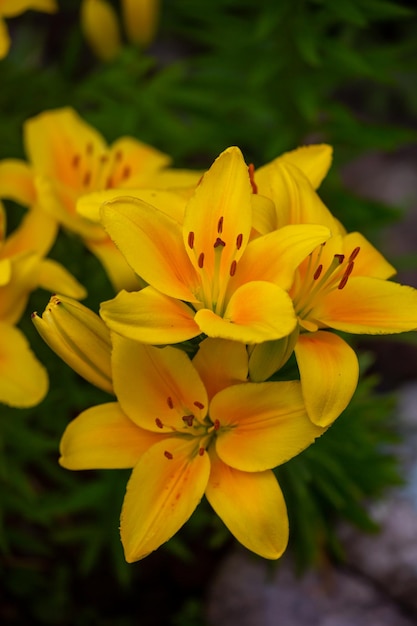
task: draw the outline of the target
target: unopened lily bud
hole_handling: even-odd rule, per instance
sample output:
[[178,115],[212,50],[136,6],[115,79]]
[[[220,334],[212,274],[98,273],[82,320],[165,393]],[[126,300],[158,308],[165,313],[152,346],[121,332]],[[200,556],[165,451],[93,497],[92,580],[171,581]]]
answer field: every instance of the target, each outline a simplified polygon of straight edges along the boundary
[[32,314],[32,320],[41,337],[58,356],[80,375],[88,381],[107,392],[113,393],[111,366],[111,344],[109,331],[99,316],[77,301],[65,296],[53,295],[50,300],[42,316],[38,316],[36,312]]
[[87,41],[95,55],[103,61],[110,61],[114,59],[120,51],[121,43],[120,30],[117,15],[111,4],[104,0],[83,0],[81,7],[81,24],[82,30]]
[[154,39],[159,20],[160,4],[159,0],[122,0],[121,4],[124,24],[127,36],[130,42],[143,48],[147,48]]

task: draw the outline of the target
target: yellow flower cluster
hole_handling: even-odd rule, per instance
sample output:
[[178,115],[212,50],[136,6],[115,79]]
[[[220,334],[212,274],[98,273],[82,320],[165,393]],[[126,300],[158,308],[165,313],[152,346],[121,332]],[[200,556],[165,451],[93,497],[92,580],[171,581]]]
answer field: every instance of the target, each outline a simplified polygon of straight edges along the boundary
[[[23,239],[30,249],[16,259],[25,264],[35,255],[37,272],[30,285],[45,284],[48,271],[62,282],[41,317],[34,313],[33,322],[48,345],[81,376],[111,395],[110,402],[84,410],[67,428],[61,441],[61,465],[69,469],[132,468],[121,516],[121,536],[127,562],[141,559],[172,537],[186,522],[204,495],[228,528],[244,546],[268,559],[280,558],[287,545],[289,529],[285,501],[272,469],[300,453],[327,429],[349,404],[358,382],[358,362],[354,350],[335,331],[351,333],[397,333],[417,328],[417,290],[389,281],[395,270],[359,232],[348,233],[323,203],[316,191],[331,165],[332,151],[328,145],[307,146],[294,150],[257,169],[246,163],[238,147],[227,148],[204,173],[170,169],[168,156],[127,136],[110,145],[69,108],[43,113],[25,124],[24,134],[28,163],[12,160],[0,162],[0,196],[12,198],[29,207],[30,232]],[[75,300],[79,295],[62,288],[68,278],[44,257],[59,224],[77,234],[102,263],[115,288],[115,298],[101,304],[100,317]],[[8,290],[8,310],[13,310],[28,271],[17,269],[13,275],[0,260],[0,279]],[[300,373],[289,381],[279,374],[291,358]],[[43,219],[51,231],[47,243],[33,225]],[[3,259],[15,259],[16,245],[5,242]]]

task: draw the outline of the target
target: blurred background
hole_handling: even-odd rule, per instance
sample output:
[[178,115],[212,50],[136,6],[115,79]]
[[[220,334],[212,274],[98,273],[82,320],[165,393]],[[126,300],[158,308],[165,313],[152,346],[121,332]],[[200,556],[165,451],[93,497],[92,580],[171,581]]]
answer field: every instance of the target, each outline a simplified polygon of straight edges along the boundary
[[[110,142],[123,135],[133,136],[172,156],[175,167],[206,169],[225,147],[239,145],[247,162],[260,166],[282,153],[303,144],[325,142],[334,146],[333,166],[320,189],[321,198],[349,230],[360,230],[399,270],[398,280],[417,286],[417,14],[414,2],[381,0],[212,0],[208,3],[185,0],[148,2],[149,23],[141,40],[133,43],[118,0],[111,2],[121,29],[113,45],[109,37],[103,51],[89,36],[80,19],[83,1],[58,0],[58,12],[51,14],[30,11],[6,20],[12,42],[9,55],[0,61],[0,158],[26,158],[22,137],[23,121],[47,109],[71,106]],[[352,403],[321,441],[276,471],[289,507],[291,538],[287,561],[267,567],[253,556],[236,551],[233,539],[204,502],[176,537],[141,563],[125,564],[118,532],[120,510],[129,471],[68,472],[57,465],[59,441],[68,421],[89,406],[105,401],[104,395],[81,379],[45,346],[30,323],[30,312],[44,310],[50,294],[40,290],[33,293],[27,311],[19,325],[50,376],[50,392],[40,406],[23,410],[0,405],[0,623],[11,624],[150,626],[315,625],[348,626],[335,615],[325,623],[325,605],[310,606],[323,575],[327,581],[354,566],[372,579],[364,564],[379,544],[360,544],[360,538],[371,532],[375,542],[391,514],[383,515],[393,494],[417,505],[411,490],[416,429],[417,343],[415,333],[399,338],[354,340],[361,356],[362,381]],[[62,230],[50,255],[66,266],[88,290],[86,305],[97,311],[100,302],[113,296],[112,287],[98,262],[74,235]],[[417,623],[417,574],[397,591],[377,580],[391,603],[396,626]],[[307,614],[280,615],[269,595],[286,581],[292,594],[297,588],[309,607]],[[417,559],[417,513],[409,534],[395,526],[389,537],[400,533]],[[18,223],[25,209],[6,200],[9,233]],[[232,587],[240,573],[253,569],[256,581]],[[255,590],[253,603],[259,613],[243,612],[249,588]],[[297,573],[307,572],[307,579],[285,578],[289,561]],[[362,625],[358,616],[349,624]],[[361,597],[355,586],[352,598]]]

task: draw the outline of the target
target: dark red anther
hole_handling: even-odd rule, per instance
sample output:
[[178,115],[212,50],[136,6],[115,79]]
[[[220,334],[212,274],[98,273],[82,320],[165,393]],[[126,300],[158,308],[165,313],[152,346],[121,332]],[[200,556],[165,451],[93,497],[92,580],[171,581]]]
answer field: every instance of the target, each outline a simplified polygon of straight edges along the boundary
[[80,163],[80,160],[81,158],[79,154],[75,154],[72,159],[72,161],[71,163],[73,168],[76,169],[77,169]]
[[83,186],[87,187],[90,184],[91,180],[91,171],[87,170],[84,175],[83,182]]
[[109,159],[109,158],[108,154],[102,154],[100,157],[100,162],[103,164],[107,163]]
[[201,410],[204,409],[204,405],[200,402],[198,401],[194,401],[194,405]]
[[354,262],[352,260],[348,265],[342,278],[338,286],[338,290],[339,288],[340,290],[344,288],[352,271],[354,266]]
[[164,455],[167,459],[172,460],[173,458],[173,454],[168,451],[164,451]]
[[218,234],[222,234],[223,224],[224,219],[223,216],[221,216],[218,221],[217,230]]
[[106,181],[105,189],[106,187],[106,189],[110,189],[113,185],[112,177],[110,176],[109,176]]
[[158,428],[162,429],[163,428],[163,424],[161,420],[158,417],[157,419],[156,417],[155,422]]
[[194,419],[194,415],[184,415],[183,417],[182,415],[182,419],[187,425],[187,426],[191,427],[193,424]]
[[220,423],[218,419],[217,418],[214,422],[213,426],[215,431],[219,430],[220,426]]
[[358,245],[352,252],[349,258],[349,261],[353,261],[358,255],[360,251],[360,247]]
[[116,151],[114,158],[116,162],[120,162],[122,160],[123,156],[122,152],[120,149]]
[[236,247],[238,251],[241,248],[243,240],[243,235],[241,232],[237,237],[236,242]]
[[249,176],[251,185],[252,186],[252,190],[254,194],[257,194],[258,190],[257,186],[254,179],[255,168],[253,164],[249,164],[248,169]]
[[188,233],[188,244],[191,250],[192,248],[193,250],[194,242],[194,231],[193,233],[192,231]]
[[323,266],[321,263],[317,268],[313,276],[314,280],[317,280],[320,276],[322,272]]
[[227,244],[219,237],[217,237],[215,242],[214,244],[214,248],[216,248],[220,246],[224,247]]
[[199,450],[199,455],[202,456],[204,455],[205,449],[204,447],[200,447]]
[[89,142],[86,147],[86,151],[87,155],[92,155],[93,153],[94,146],[93,145],[91,142]]
[[167,399],[167,403],[170,409],[173,409],[174,407],[173,401],[171,397],[168,397]]
[[121,179],[128,179],[131,174],[131,168],[129,165],[125,165],[122,171],[121,177],[123,178]]
[[236,260],[233,260],[231,264],[229,274],[230,272],[230,276],[234,276],[236,271],[237,264]]
[[342,264],[344,260],[345,256],[344,254],[335,254],[334,257],[336,259],[338,259],[340,265],[341,264]]
[[198,266],[199,268],[203,268],[204,264],[204,254],[203,252],[199,254],[198,261]]

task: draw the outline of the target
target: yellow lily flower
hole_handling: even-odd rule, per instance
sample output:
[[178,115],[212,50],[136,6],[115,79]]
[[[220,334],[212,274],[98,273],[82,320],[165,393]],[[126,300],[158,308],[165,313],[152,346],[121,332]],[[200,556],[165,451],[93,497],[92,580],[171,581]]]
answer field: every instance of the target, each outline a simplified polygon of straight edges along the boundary
[[[330,329],[359,334],[391,334],[417,329],[417,290],[386,280],[396,273],[394,269],[372,245],[360,233],[350,233],[346,235],[336,235],[315,250],[302,262],[297,271],[294,283],[289,291],[298,320],[298,328],[292,341],[300,373],[303,395],[308,413],[313,422],[326,427],[346,408],[357,386],[359,370],[356,354],[344,340],[328,330]],[[250,366],[251,376],[254,380],[261,380],[273,373],[272,369],[277,366],[282,345],[256,346],[253,355],[253,361]]]
[[123,137],[117,140],[109,147],[99,133],[80,118],[74,110],[69,107],[45,112],[27,121],[24,127],[25,148],[31,165],[15,159],[11,159],[0,162],[0,197],[12,197],[27,206],[30,201],[40,206],[55,222],[80,235],[91,252],[99,258],[117,291],[122,288],[137,289],[141,284],[98,222],[77,213],[77,200],[93,195],[93,205],[101,200],[97,192],[120,190],[115,195],[119,195],[129,188],[129,193],[136,194],[142,187],[193,186],[197,183],[199,175],[181,170],[177,173],[166,168],[171,159],[166,155],[130,137]]
[[83,0],[81,6],[81,28],[87,41],[95,55],[100,59],[104,61],[111,61],[119,54],[121,47],[121,40],[119,24],[116,12],[110,3],[105,0]]
[[248,361],[245,345],[235,342],[208,339],[202,342],[192,363],[184,352],[172,347],[158,348],[113,335],[112,363],[114,386],[118,401],[94,407],[83,412],[67,427],[61,442],[61,465],[69,469],[133,468],[124,501],[121,517],[121,536],[127,562],[142,559],[173,536],[189,518],[204,494],[216,512],[239,541],[249,549],[268,559],[280,558],[286,547],[288,538],[288,521],[283,495],[271,469],[296,455],[312,443],[325,430],[312,424],[306,414],[298,382],[246,383]]
[[234,340],[252,344],[283,337],[292,332],[296,323],[291,301],[286,291],[292,284],[295,268],[317,245],[328,239],[329,231],[325,226],[291,225],[251,241],[253,195],[247,168],[239,148],[233,147],[223,152],[204,176],[185,208],[183,224],[142,200],[126,197],[104,204],[101,209],[102,223],[133,269],[149,286],[135,293],[122,292],[114,299],[101,305],[101,314],[110,329],[127,337],[148,343],[159,344],[182,342],[203,333],[208,336]]
[[54,261],[43,258],[52,242],[56,230],[50,228],[51,222],[45,213],[35,208],[29,211],[19,226],[10,237],[6,238],[6,217],[4,208],[0,203],[0,322],[2,342],[0,348],[0,402],[19,407],[25,407],[37,404],[47,392],[48,380],[46,372],[30,350],[28,343],[21,331],[14,327],[25,310],[30,293],[38,287],[49,289],[59,286],[73,297],[85,297],[85,290],[64,268]]
[[32,320],[41,337],[58,356],[80,375],[91,383],[109,393],[113,393],[110,359],[111,349],[110,334],[102,320],[89,309],[74,299],[59,295],[53,295],[42,316],[38,316],[36,312],[32,314]]
[[17,16],[27,10],[32,9],[49,13],[53,13],[58,9],[55,0],[0,0],[0,59],[6,56],[10,47],[10,40],[6,24],[2,18],[4,17],[8,18]]

